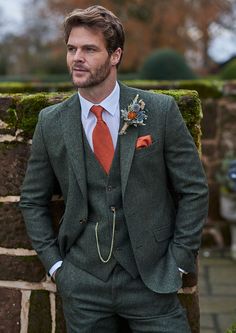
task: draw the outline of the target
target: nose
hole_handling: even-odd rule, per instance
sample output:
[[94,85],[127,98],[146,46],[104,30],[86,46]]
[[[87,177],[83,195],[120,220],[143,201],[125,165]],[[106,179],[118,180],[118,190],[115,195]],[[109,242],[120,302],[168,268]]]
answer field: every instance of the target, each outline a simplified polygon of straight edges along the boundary
[[78,48],[74,54],[74,61],[79,62],[84,62],[85,61],[84,58],[82,51],[79,49]]

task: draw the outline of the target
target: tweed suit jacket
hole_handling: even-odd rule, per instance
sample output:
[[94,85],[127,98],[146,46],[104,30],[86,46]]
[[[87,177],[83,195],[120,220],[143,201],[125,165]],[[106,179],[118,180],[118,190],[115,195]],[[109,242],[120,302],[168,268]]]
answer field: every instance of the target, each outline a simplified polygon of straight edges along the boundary
[[[148,117],[145,126],[129,127],[125,135],[119,136],[121,181],[123,208],[132,247],[139,272],[145,284],[154,291],[164,293],[178,291],[182,283],[178,268],[180,267],[187,272],[195,272],[195,260],[200,244],[202,227],[207,214],[208,200],[207,183],[195,145],[173,98],[168,96],[130,88],[120,84],[121,91],[120,100],[120,109],[126,109],[138,92],[140,98],[145,101]],[[64,259],[74,242],[82,236],[86,223],[88,214],[88,207],[85,166],[82,137],[81,112],[78,93],[63,102],[46,108],[40,112],[33,139],[32,149],[24,182],[22,188],[20,206],[23,213],[28,233],[36,250],[46,269],[48,271],[56,261]],[[65,203],[65,213],[57,235],[53,228],[50,214],[49,205],[56,183],[59,183]],[[137,138],[150,134],[153,144],[141,149],[136,149]]]

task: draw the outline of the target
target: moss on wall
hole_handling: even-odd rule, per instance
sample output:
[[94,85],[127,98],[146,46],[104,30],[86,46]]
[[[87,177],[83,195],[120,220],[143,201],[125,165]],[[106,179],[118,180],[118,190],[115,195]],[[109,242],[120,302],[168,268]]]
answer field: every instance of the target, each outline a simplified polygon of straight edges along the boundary
[[[61,94],[55,93],[41,93],[30,95],[22,94],[11,94],[10,96],[5,94],[0,94],[0,102],[2,97],[11,97],[13,101],[11,105],[7,110],[7,116],[3,119],[8,125],[9,128],[16,130],[21,130],[25,139],[31,138],[33,134],[35,126],[37,122],[38,115],[40,110],[45,107],[60,102],[69,97],[72,93],[65,93]],[[178,105],[189,130],[195,141],[197,147],[200,151],[200,140],[201,134],[200,123],[202,116],[202,112],[200,100],[196,91],[190,90],[153,90],[154,92],[166,94],[170,95],[174,97]]]
[[[48,106],[60,102],[66,98],[70,95],[65,93],[58,95],[58,93],[39,93],[31,95],[21,94],[11,94],[12,102],[11,106],[7,110],[7,114],[3,117],[9,128],[16,130],[20,129],[22,131],[22,135],[26,138],[31,138],[33,134],[35,126],[37,122],[39,111]],[[0,100],[1,102],[1,97],[5,98],[10,96],[6,94],[0,94]]]
[[154,90],[154,92],[166,94],[172,96],[176,101],[178,105],[182,115],[191,134],[200,153],[201,143],[201,130],[200,123],[203,116],[201,104],[197,91],[191,90]]

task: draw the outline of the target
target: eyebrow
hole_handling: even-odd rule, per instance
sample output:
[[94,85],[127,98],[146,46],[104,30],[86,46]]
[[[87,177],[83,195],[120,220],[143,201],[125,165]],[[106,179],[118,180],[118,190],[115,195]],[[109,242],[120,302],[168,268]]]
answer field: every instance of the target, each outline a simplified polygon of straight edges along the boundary
[[[94,44],[86,44],[82,45],[82,48],[89,47],[90,47],[98,49],[100,48],[96,45]],[[68,47],[76,47],[76,45],[70,44],[65,45]]]

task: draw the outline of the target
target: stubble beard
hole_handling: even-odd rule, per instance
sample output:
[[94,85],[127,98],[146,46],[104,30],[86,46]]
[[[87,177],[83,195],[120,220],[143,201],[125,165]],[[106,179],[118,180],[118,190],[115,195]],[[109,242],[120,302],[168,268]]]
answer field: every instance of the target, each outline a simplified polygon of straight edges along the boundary
[[90,74],[90,76],[85,81],[80,83],[75,81],[77,80],[75,79],[73,79],[73,71],[71,71],[71,73],[72,81],[76,89],[83,88],[90,88],[98,85],[105,81],[109,75],[111,71],[110,61],[110,57],[108,55],[108,57],[104,63],[92,73],[93,72],[89,72]]

